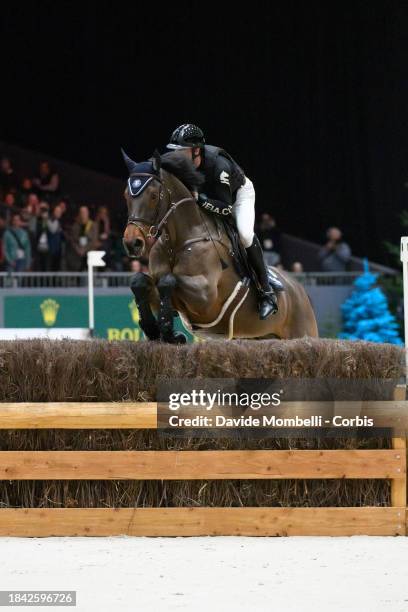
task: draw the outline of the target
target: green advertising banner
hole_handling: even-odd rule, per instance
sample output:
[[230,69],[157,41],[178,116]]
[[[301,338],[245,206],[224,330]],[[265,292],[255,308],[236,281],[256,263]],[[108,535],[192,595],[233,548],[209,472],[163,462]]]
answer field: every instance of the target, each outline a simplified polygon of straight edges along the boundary
[[[27,295],[23,296],[4,296],[4,328],[88,328],[88,301],[86,296],[62,296],[44,295],[36,296]],[[129,295],[111,295],[109,296],[95,296],[95,335],[110,340],[132,340],[136,341],[144,337],[139,325],[139,313],[134,301]],[[186,334],[188,341],[194,341],[194,337],[182,326],[181,320],[178,316],[175,320],[175,328]]]

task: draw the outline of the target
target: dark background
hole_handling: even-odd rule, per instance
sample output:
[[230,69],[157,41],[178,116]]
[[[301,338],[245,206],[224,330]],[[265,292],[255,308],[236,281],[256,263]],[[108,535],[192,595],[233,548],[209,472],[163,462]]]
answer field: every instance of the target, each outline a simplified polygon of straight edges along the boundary
[[271,210],[283,231],[321,242],[327,225],[339,224],[356,254],[391,263],[381,243],[386,239],[398,242],[402,232],[398,216],[407,203],[408,154],[407,10],[402,3],[281,3],[223,4],[211,9],[203,2],[141,5],[135,2],[128,11],[119,3],[102,3],[74,8],[66,2],[43,2],[28,12],[26,6],[2,7],[1,27],[2,139],[117,176],[126,177],[118,148],[123,145],[136,160],[146,159],[155,147],[163,148],[173,128],[189,120],[203,127],[209,143],[222,145],[239,161],[256,185],[258,211]]

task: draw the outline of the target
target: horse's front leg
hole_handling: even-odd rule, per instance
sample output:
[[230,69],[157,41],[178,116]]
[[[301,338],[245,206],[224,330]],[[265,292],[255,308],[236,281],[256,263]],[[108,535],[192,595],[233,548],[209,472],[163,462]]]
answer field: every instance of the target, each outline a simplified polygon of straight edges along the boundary
[[135,299],[139,312],[140,319],[139,321],[141,329],[149,340],[156,340],[160,338],[160,330],[151,308],[151,299],[154,288],[154,284],[152,278],[145,273],[139,272],[132,277],[131,284],[131,289],[135,297]]
[[186,343],[186,337],[183,333],[174,331],[174,312],[171,297],[177,283],[176,277],[172,273],[167,273],[158,280],[157,287],[159,292],[160,300],[158,322],[160,330],[160,337],[162,341],[170,343]]

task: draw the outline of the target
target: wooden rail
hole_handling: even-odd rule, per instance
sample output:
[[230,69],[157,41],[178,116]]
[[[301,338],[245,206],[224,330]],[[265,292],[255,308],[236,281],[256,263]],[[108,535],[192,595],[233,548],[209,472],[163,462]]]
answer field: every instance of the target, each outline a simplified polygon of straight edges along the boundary
[[76,509],[68,508],[36,509],[0,509],[0,536],[35,537],[66,536],[113,536],[120,535],[143,536],[218,536],[225,535],[262,536],[311,535],[332,536],[372,535],[405,535],[405,509],[388,507],[326,508],[270,508],[238,507],[226,508],[192,507],[188,508],[126,508],[112,509],[108,508]]
[[[157,417],[157,404],[153,402],[91,402],[87,403],[71,402],[54,402],[52,403],[0,403],[0,429],[154,429],[158,428]],[[404,429],[408,429],[408,417],[407,402],[402,399],[387,401],[349,401],[317,401],[305,402],[299,401],[283,402],[275,410],[277,416],[285,416],[289,418],[298,415],[303,418],[307,418],[316,414],[332,415],[334,410],[336,414],[346,414],[357,409],[362,417],[368,414],[375,414],[377,427],[392,427]],[[400,415],[407,413],[405,419]],[[262,411],[253,414],[260,415]]]
[[173,480],[288,479],[361,479],[366,478],[402,480],[406,479],[406,457],[400,450],[379,449],[375,450],[251,450],[199,451],[0,451],[0,480],[119,480]]
[[[87,535],[98,536],[127,534],[148,536],[241,535],[261,536],[280,535],[406,535],[406,438],[400,435],[393,439],[393,449],[359,450],[289,450],[180,451],[0,451],[0,480],[95,480],[126,479],[145,480],[280,479],[387,479],[391,481],[391,507],[305,508],[272,508],[268,507],[216,508],[201,507],[173,508],[0,508],[0,535],[17,536]],[[157,429],[157,405],[153,403],[108,403],[60,403],[40,404],[28,403],[0,403],[0,429]],[[384,426],[392,421],[399,429],[403,428],[401,412],[408,409],[405,393],[388,402],[359,402],[360,414],[375,409]],[[283,406],[288,414],[316,414],[316,409],[333,411],[333,402],[288,402]],[[354,401],[341,406],[336,401],[336,412],[353,408]]]
[[76,403],[70,402],[54,403],[0,403],[0,429],[157,429],[157,403],[105,402]]

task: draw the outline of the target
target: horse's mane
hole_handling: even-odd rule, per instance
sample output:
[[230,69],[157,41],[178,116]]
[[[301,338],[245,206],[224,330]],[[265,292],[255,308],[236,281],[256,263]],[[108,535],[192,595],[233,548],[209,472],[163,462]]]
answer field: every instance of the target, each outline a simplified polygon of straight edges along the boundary
[[177,178],[191,191],[201,186],[205,181],[203,174],[196,169],[192,161],[182,153],[176,152],[169,152],[161,155],[161,164],[162,168],[172,174]]

